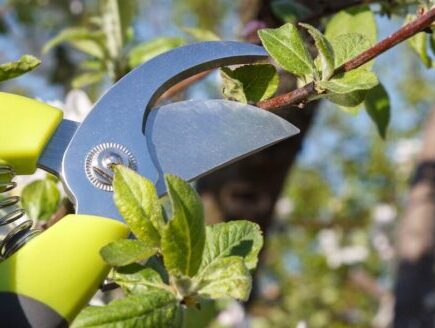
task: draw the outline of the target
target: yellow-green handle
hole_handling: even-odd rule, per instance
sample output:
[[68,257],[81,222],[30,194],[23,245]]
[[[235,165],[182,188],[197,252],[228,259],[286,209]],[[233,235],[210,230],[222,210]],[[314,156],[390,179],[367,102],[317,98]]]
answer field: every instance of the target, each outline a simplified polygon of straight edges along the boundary
[[126,225],[114,220],[94,216],[80,215],[69,215],[40,235],[33,239],[16,253],[0,264],[0,322],[6,326],[15,327],[21,327],[20,323],[29,323],[29,327],[55,327],[64,326],[72,321],[77,314],[87,303],[94,294],[108,272],[109,268],[100,257],[99,250],[105,245],[110,242],[127,236],[129,231]]
[[36,169],[37,160],[62,119],[63,115],[61,111],[41,102],[24,97],[12,94],[0,92],[0,157],[1,161],[10,164],[15,170],[17,174],[32,174]]

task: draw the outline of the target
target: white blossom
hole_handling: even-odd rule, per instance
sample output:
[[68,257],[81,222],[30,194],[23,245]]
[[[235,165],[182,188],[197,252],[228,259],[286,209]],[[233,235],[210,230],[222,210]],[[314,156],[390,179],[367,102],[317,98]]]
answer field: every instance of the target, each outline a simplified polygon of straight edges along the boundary
[[376,205],[373,210],[373,218],[376,223],[381,224],[383,225],[388,224],[393,222],[397,215],[397,211],[396,208],[389,204],[385,203],[381,203],[377,205]]
[[234,301],[223,311],[219,314],[217,320],[221,325],[233,328],[249,328],[249,322],[246,315],[243,307],[238,302]]

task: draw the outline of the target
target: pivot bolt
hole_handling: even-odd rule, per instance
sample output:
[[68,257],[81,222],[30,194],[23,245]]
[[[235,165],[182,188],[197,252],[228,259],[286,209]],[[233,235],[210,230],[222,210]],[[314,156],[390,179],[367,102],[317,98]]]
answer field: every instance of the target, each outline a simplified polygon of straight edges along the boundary
[[113,182],[113,174],[112,165],[123,165],[135,170],[137,169],[137,162],[133,155],[125,146],[115,143],[104,143],[98,145],[90,150],[86,156],[85,163],[85,170],[88,180],[96,187],[105,191],[113,191],[112,180]]

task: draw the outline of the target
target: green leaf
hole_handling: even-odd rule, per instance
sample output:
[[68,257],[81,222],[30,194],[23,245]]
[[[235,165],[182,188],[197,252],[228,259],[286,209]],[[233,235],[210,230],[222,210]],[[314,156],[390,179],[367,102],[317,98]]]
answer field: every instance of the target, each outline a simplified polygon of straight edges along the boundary
[[[432,66],[432,60],[429,55],[428,52],[428,44],[427,33],[423,32],[419,32],[411,38],[407,40],[409,45],[420,58],[423,63],[427,68],[431,68]],[[405,25],[413,21],[417,17],[414,15],[407,15],[406,19],[405,20]]]
[[[369,39],[362,34],[352,33],[343,34],[333,39],[330,39],[330,42],[334,50],[335,58],[335,68],[339,67],[346,62],[371,47],[371,43]],[[363,68],[370,69],[373,61],[362,66],[359,69]]]
[[16,61],[5,63],[0,65],[0,82],[17,77],[34,69],[40,65],[41,61],[38,59],[30,55],[23,55]]
[[229,297],[244,301],[248,300],[252,285],[252,279],[249,271],[241,257],[235,256],[220,258],[213,262],[201,275],[198,282],[198,289],[197,291],[200,296],[213,299]]
[[360,90],[367,90],[371,89],[376,86],[379,82],[375,74],[372,72],[360,69],[354,70],[336,76],[328,81],[318,81],[316,85],[325,90],[338,94],[345,94]]
[[21,203],[27,214],[31,218],[37,220],[47,220],[54,214],[58,207],[60,199],[60,193],[55,182],[49,179],[35,181],[29,184],[23,189],[21,197]]
[[124,44],[122,26],[121,19],[119,11],[118,0],[100,0],[101,7],[102,19],[102,29],[104,33],[105,37],[106,45],[110,58],[115,59],[119,58]]
[[229,68],[221,68],[221,75],[224,83],[223,90],[225,97],[244,103],[251,102],[257,102],[269,98],[274,95],[278,87],[279,79],[278,75],[274,66],[269,64],[257,64],[253,65],[247,65],[241,66],[233,70]]
[[104,72],[92,71],[90,72],[86,72],[78,75],[73,78],[71,82],[71,86],[74,88],[82,88],[99,82],[103,80],[106,74]]
[[258,32],[263,45],[274,60],[286,70],[299,77],[312,74],[316,72],[314,62],[299,33],[296,27],[290,23],[288,23],[276,29],[263,29]]
[[138,264],[132,264],[124,267],[118,268],[112,272],[111,277],[116,283],[122,287],[125,292],[130,293],[140,293],[147,292],[153,290],[164,290],[168,291],[171,287],[164,283],[159,273],[151,268],[142,266]]
[[160,243],[160,234],[165,224],[163,219],[162,210],[155,187],[152,182],[142,177],[132,170],[126,167],[120,166],[115,166],[113,183],[114,193],[114,201],[119,211],[137,238],[145,242],[151,247],[159,247]]
[[167,51],[185,44],[185,40],[183,38],[173,37],[159,37],[150,41],[142,43],[134,47],[129,53],[128,58],[130,68],[133,68],[149,60],[158,55]]
[[207,268],[221,258],[231,256],[238,256],[242,257],[247,268],[252,270],[256,267],[258,259],[258,254],[263,245],[263,240],[262,233],[258,225],[252,222],[244,220],[236,220],[217,224],[206,227],[206,243],[200,268],[201,272],[208,269]]
[[186,28],[182,28],[183,31],[193,37],[195,40],[200,41],[217,41],[221,40],[220,37],[213,32],[209,30],[200,28],[190,28],[184,27]]
[[326,98],[336,104],[343,109],[350,112],[355,113],[356,109],[354,108],[359,108],[359,106],[364,100],[367,94],[367,90],[360,90],[345,94],[343,94],[327,93],[325,96]]
[[112,242],[105,246],[100,250],[100,254],[104,260],[106,262],[112,266],[124,266],[136,262],[145,260],[156,254],[158,249],[154,247],[151,247],[144,242],[140,240],[135,240],[125,239],[123,240],[119,240]]
[[165,266],[172,275],[183,275],[191,277],[196,273],[201,262],[205,239],[205,231],[203,207],[200,199],[197,193],[188,183],[173,175],[165,175],[165,179],[168,192],[172,207],[172,218],[167,225],[162,234],[162,252],[164,259]]
[[180,324],[177,321],[180,309],[177,301],[171,293],[160,291],[150,291],[145,294],[130,295],[124,298],[113,301],[106,306],[93,306],[85,308],[78,316],[72,324],[71,328],[98,327],[104,328],[117,327],[148,327],[152,328],[157,327],[176,327]]
[[102,59],[105,58],[104,40],[104,36],[101,32],[97,31],[92,31],[86,28],[68,28],[61,31],[57,36],[53,38],[45,44],[42,50],[44,54],[51,49],[63,43],[68,43],[75,48],[94,57]]
[[121,31],[123,39],[123,46],[131,39],[133,32],[132,25],[133,19],[137,12],[137,2],[134,0],[117,0],[118,4],[119,13],[121,26]]
[[311,14],[311,10],[303,4],[293,0],[273,0],[271,4],[271,8],[274,15],[281,19],[283,22],[288,23],[286,22],[294,23],[298,20],[307,16]]
[[387,129],[389,124],[390,118],[390,102],[388,94],[383,85],[381,83],[374,88],[369,91],[366,97],[365,102],[365,107],[367,112],[375,124],[381,137],[385,140]]
[[321,64],[322,80],[327,80],[333,75],[335,66],[335,57],[333,47],[323,34],[318,30],[311,25],[307,24],[300,23],[300,25],[307,29],[310,35],[311,35],[315,42],[316,47],[318,51],[318,57],[317,57]]
[[341,35],[349,33],[357,33],[362,34],[369,40],[371,44],[375,43],[377,38],[377,27],[375,18],[373,13],[368,6],[361,6],[342,11],[333,16],[326,26],[325,36],[330,40],[331,40]]

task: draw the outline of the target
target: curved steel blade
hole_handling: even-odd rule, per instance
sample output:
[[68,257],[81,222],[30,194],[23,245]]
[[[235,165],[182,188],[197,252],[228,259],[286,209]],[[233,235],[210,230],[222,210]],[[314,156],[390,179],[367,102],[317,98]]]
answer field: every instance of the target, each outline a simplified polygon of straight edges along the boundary
[[162,195],[165,191],[163,176],[164,172],[175,174],[186,180],[192,180],[289,137],[299,133],[299,129],[276,115],[252,106],[226,100],[211,100],[201,101],[189,100],[166,105],[150,113],[146,125],[145,135],[153,164],[160,174],[157,183],[158,194]]

